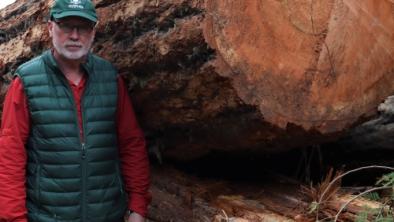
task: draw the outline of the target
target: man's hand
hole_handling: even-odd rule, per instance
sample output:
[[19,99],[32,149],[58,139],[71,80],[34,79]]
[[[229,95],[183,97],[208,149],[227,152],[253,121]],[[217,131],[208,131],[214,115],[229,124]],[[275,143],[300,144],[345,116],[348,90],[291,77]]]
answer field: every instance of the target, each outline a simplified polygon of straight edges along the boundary
[[126,221],[129,222],[145,222],[145,218],[138,214],[138,213],[132,212],[134,213],[131,213],[129,217],[128,217]]

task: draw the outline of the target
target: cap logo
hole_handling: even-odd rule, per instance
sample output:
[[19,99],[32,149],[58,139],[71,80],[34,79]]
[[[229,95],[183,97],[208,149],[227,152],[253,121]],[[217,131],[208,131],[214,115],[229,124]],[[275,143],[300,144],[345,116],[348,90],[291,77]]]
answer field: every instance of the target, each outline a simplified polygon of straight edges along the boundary
[[84,9],[83,5],[80,3],[82,3],[81,0],[70,0],[70,4],[68,6],[69,8],[78,9]]

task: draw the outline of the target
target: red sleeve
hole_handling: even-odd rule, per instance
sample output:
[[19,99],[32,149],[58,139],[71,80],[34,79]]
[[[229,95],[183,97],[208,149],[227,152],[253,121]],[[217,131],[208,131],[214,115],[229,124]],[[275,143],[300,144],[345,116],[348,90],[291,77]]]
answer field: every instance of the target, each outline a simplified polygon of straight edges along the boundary
[[25,177],[25,170],[27,154],[26,155],[25,145],[29,134],[30,126],[30,122],[26,96],[25,96],[22,83],[19,78],[15,78],[11,84],[6,95],[3,108],[1,128],[0,147],[0,221],[11,222],[27,222],[27,211],[25,206],[26,202]]
[[122,164],[122,171],[125,183],[126,189],[129,195],[129,209],[143,216],[147,216],[147,207],[151,200],[151,196],[149,192],[150,180],[149,164],[144,136],[137,122],[131,102],[123,80],[120,76],[118,79],[118,102],[117,121],[118,139],[120,152],[120,156]]

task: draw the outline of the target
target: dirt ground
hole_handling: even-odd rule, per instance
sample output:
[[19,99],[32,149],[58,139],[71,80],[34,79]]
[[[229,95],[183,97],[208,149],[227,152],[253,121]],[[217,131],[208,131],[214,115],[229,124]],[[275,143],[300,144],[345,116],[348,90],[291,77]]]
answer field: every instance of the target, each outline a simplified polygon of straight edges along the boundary
[[[153,199],[150,209],[150,221],[166,221],[263,221],[316,221],[316,211],[310,212],[314,201],[317,201],[335,175],[328,176],[329,168],[344,171],[367,165],[379,163],[392,164],[389,153],[385,152],[359,153],[336,153],[341,150],[318,148],[314,147],[268,156],[215,154],[195,161],[184,163],[170,161],[164,164],[158,164],[153,161],[152,168],[152,189]],[[318,217],[320,221],[333,220],[335,216],[342,206],[348,202],[348,207],[340,215],[337,221],[355,221],[356,217],[368,206],[372,208],[379,208],[379,203],[359,198],[354,201],[348,201],[355,195],[373,186],[377,178],[388,170],[374,170],[351,174],[333,185],[324,198],[325,203],[321,205]]]

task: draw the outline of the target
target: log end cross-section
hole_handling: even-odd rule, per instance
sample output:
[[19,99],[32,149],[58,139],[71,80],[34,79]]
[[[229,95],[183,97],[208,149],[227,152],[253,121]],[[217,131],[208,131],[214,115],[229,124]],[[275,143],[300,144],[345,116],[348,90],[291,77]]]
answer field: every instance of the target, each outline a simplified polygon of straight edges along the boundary
[[315,129],[323,133],[336,132],[348,127],[356,122],[359,118],[370,115],[383,99],[394,92],[394,2],[387,0],[376,1],[372,0],[359,1],[355,0],[308,0],[298,1],[292,0],[276,1],[272,0],[256,1],[218,1],[206,1],[207,17],[204,33],[209,45],[216,49],[218,54],[216,65],[219,73],[232,79],[235,88],[244,102],[258,107],[265,120],[283,128],[289,123],[301,126],[305,129]]

